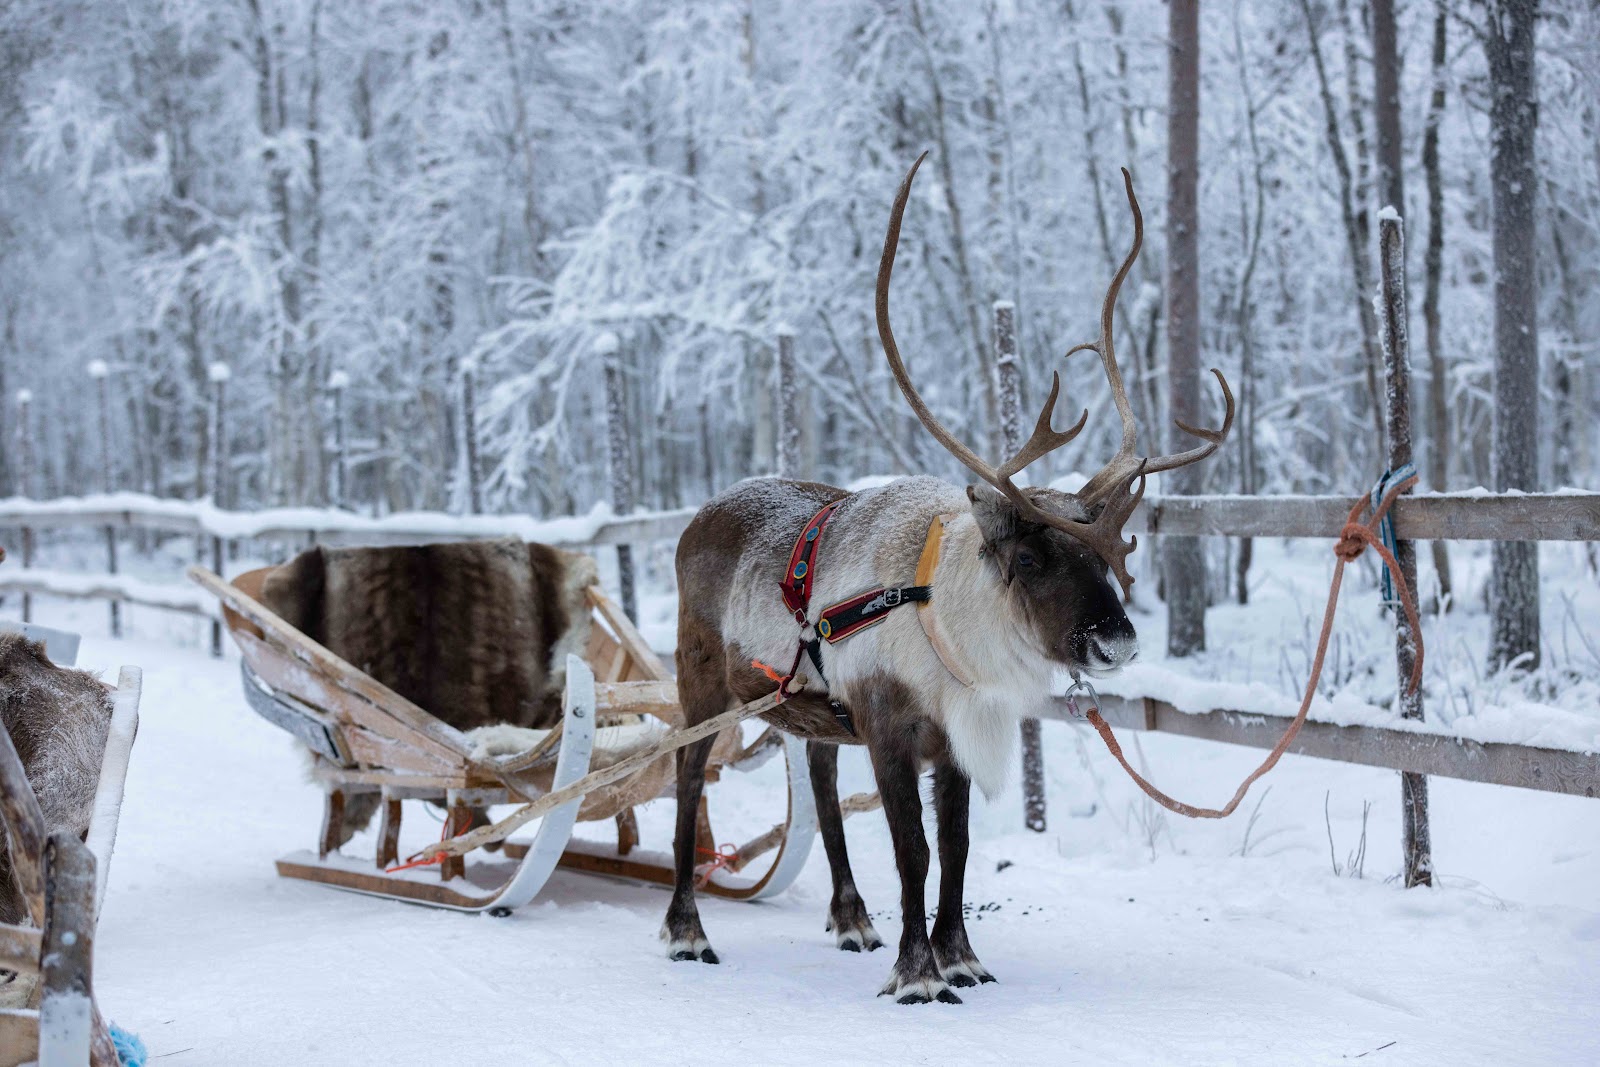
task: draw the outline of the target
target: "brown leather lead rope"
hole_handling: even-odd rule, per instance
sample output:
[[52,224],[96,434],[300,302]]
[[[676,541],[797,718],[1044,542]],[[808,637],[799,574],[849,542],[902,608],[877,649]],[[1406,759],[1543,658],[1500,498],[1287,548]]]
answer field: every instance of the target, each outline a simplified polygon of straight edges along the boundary
[[1236,810],[1252,784],[1274,767],[1305,723],[1316,691],[1331,634],[1345,565],[1360,556],[1368,544],[1377,551],[1392,575],[1413,634],[1416,654],[1407,693],[1415,692],[1422,678],[1423,646],[1417,611],[1399,564],[1377,533],[1377,527],[1397,496],[1416,483],[1415,475],[1389,489],[1366,524],[1358,521],[1368,502],[1364,497],[1353,507],[1334,549],[1337,561],[1331,584],[1318,645],[1299,712],[1263,763],[1243,780],[1231,800],[1221,809],[1199,808],[1171,798],[1142,777],[1129,763],[1109,726],[1095,706],[1086,715],[1122,768],[1147,795],[1172,812],[1194,818],[1224,818]]

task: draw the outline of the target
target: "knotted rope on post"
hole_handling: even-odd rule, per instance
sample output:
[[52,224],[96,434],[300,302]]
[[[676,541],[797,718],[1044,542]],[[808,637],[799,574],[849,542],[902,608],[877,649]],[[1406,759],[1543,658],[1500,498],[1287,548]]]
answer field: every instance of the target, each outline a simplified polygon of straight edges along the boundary
[[1193,818],[1223,819],[1235,811],[1253,784],[1272,769],[1287,750],[1306,721],[1318,685],[1330,639],[1345,565],[1359,557],[1369,545],[1378,553],[1393,580],[1415,642],[1416,656],[1406,692],[1414,693],[1422,681],[1423,649],[1419,618],[1414,600],[1394,553],[1392,527],[1387,542],[1380,528],[1386,522],[1395,498],[1418,481],[1414,469],[1403,468],[1381,480],[1382,495],[1371,502],[1373,514],[1365,523],[1360,518],[1370,502],[1364,497],[1353,506],[1333,550],[1337,561],[1331,582],[1320,635],[1301,705],[1294,719],[1261,765],[1245,778],[1227,804],[1219,809],[1197,807],[1169,797],[1134,770],[1096,705],[1085,714],[1125,772],[1147,795],[1169,811]]

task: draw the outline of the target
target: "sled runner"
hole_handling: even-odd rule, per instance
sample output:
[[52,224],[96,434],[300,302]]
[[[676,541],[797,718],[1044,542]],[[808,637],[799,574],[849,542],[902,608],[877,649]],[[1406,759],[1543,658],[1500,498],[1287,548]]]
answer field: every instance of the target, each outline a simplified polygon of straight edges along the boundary
[[[548,730],[459,730],[312,639],[262,603],[264,585],[284,579],[288,565],[243,573],[230,584],[203,568],[190,567],[189,576],[220,599],[228,629],[241,650],[244,694],[252,709],[302,742],[312,752],[313,776],[325,791],[324,817],[316,848],[286,855],[277,862],[278,874],[362,893],[455,910],[504,914],[534,898],[556,867],[668,885],[674,880],[670,854],[639,849],[635,806],[675,793],[674,750],[706,732],[702,726],[686,734],[675,683],[625,614],[592,583],[581,589],[583,654],[566,656],[558,720]],[[717,734],[711,757],[712,777],[724,769],[751,769],[781,749],[787,761],[788,812],[781,826],[734,851],[718,849],[704,799],[697,820],[703,891],[737,900],[772,896],[792,884],[806,858],[817,826],[803,744],[770,728],[746,748],[736,727]],[[445,807],[447,836],[458,843],[492,805],[523,804],[516,826],[542,815],[530,840],[505,840],[508,830],[487,843],[498,855],[478,849],[479,829],[470,854],[402,861],[399,838],[403,800],[425,800]],[[378,801],[377,854],[363,860],[338,851],[347,804]],[[616,820],[617,844],[572,840],[576,821]],[[744,864],[775,846],[778,854],[760,878],[739,876]],[[462,592],[482,576],[469,565],[448,576]],[[571,626],[546,638],[555,650],[575,646]],[[722,717],[724,727],[764,710],[749,704]],[[392,549],[360,549],[343,553],[382,553]]]
[[131,749],[137,729],[142,674],[137,667],[123,667],[111,696],[112,708],[88,832],[83,842],[71,831],[51,833],[11,736],[0,728],[0,817],[10,849],[13,874],[28,915],[16,925],[0,925],[0,967],[16,973],[16,981],[38,980],[27,1006],[0,1008],[0,1067],[36,1062],[43,1067],[115,1067],[119,1060],[108,1029],[93,1000],[92,949],[118,825]]

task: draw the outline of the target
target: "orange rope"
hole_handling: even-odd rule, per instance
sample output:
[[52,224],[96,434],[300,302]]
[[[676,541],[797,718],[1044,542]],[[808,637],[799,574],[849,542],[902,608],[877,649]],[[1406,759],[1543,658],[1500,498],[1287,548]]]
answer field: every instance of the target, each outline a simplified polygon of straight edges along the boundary
[[1397,560],[1383,543],[1376,528],[1397,497],[1417,482],[1415,475],[1394,486],[1385,495],[1366,523],[1359,521],[1368,499],[1360,499],[1350,512],[1334,550],[1337,559],[1318,643],[1300,709],[1284,734],[1260,766],[1243,780],[1230,801],[1221,809],[1201,808],[1170,798],[1133,769],[1097,706],[1087,711],[1087,717],[1123,769],[1146,794],[1172,812],[1194,818],[1224,818],[1237,809],[1251,785],[1274,767],[1305,723],[1315,694],[1331,635],[1345,565],[1360,556],[1369,545],[1376,550],[1391,573],[1408,620],[1416,652],[1406,694],[1415,693],[1422,679],[1423,653],[1421,629],[1413,598]]
[[697,854],[711,857],[702,870],[696,872],[695,883],[697,888],[703,888],[715,871],[726,868],[731,869],[731,864],[738,859],[738,848],[732,844],[723,844],[714,850],[699,847],[695,850]]
[[781,685],[784,681],[784,677],[778,669],[773,667],[758,660],[751,660],[751,667],[759,670],[775,683]]
[[[444,853],[439,853],[422,858],[412,857],[407,862],[386,868],[384,873],[394,873],[418,867],[438,864],[448,856]],[[447,810],[442,826],[440,841],[446,841],[470,828],[471,820],[470,812],[467,817],[467,826],[455,831],[452,830],[452,819],[450,814]]]

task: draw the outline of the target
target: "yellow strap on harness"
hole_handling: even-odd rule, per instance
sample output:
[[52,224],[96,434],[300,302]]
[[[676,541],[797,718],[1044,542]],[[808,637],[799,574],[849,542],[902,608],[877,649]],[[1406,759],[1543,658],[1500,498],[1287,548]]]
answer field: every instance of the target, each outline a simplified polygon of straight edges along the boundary
[[[931,646],[946,669],[955,680],[967,688],[972,688],[974,684],[969,675],[957,665],[954,655],[945,642],[931,601],[925,601],[917,604],[917,617]],[[915,574],[915,585],[932,586],[940,560],[945,522],[955,518],[954,514],[944,514],[934,518],[930,523]]]

